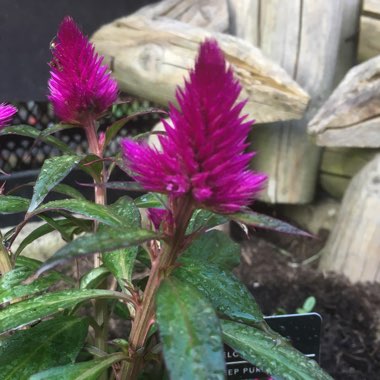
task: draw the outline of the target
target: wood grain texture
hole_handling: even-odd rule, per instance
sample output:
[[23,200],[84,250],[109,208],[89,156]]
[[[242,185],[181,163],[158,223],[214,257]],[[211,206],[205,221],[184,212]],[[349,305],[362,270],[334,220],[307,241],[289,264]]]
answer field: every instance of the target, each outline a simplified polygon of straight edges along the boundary
[[380,153],[379,149],[342,148],[341,148],[325,148],[322,154],[319,177],[319,182],[321,186],[327,193],[336,198],[341,199],[343,196],[353,176],[354,176],[378,153]]
[[358,54],[358,58],[359,62],[365,61],[380,54],[380,19],[375,18],[368,16],[363,15],[360,19],[360,32]]
[[261,51],[245,41],[230,35],[212,32],[170,19],[162,18],[151,20],[141,16],[136,15],[119,19],[110,24],[104,26],[94,34],[92,40],[95,44],[97,51],[104,56],[106,61],[111,67],[121,89],[131,94],[165,105],[170,101],[175,102],[174,94],[176,85],[183,83],[183,79],[193,64],[200,42],[209,37],[216,38],[228,61],[233,67],[235,72],[243,87],[241,99],[249,99],[244,111],[250,114],[260,123],[298,118],[303,114],[309,99],[307,93],[279,66],[264,56]]
[[380,153],[353,178],[345,194],[338,216],[335,226],[323,251],[323,255],[320,265],[320,269],[325,270],[332,270],[345,275],[353,282],[362,281],[380,281],[380,221],[379,217],[380,203]]
[[333,147],[363,147],[380,148],[380,56],[380,55],[351,69],[340,84],[319,111],[309,123],[308,128],[308,132],[314,136],[318,145]]
[[258,28],[235,28],[237,35],[257,45],[267,55],[282,66],[311,96],[311,101],[304,118],[298,121],[282,122],[264,126],[257,125],[252,134],[252,148],[258,151],[252,168],[269,173],[269,184],[262,199],[274,203],[307,203],[313,199],[318,170],[320,151],[310,140],[306,132],[306,124],[316,112],[333,88],[334,78],[337,72],[336,66],[344,61],[346,66],[353,63],[338,59],[338,53],[343,49],[346,55],[354,48],[353,44],[344,45],[341,40],[354,32],[355,23],[342,34],[343,22],[346,7],[357,12],[351,19],[359,16],[359,0],[350,2],[322,0],[318,1],[308,0],[292,0],[238,1],[230,0],[236,25],[240,25],[240,20],[247,22],[247,9],[250,9],[251,18],[250,23]]
[[227,4],[227,0],[164,0],[159,2],[142,8],[135,13],[153,20],[162,17],[178,20],[192,25],[219,32],[225,32],[229,27],[229,14]]

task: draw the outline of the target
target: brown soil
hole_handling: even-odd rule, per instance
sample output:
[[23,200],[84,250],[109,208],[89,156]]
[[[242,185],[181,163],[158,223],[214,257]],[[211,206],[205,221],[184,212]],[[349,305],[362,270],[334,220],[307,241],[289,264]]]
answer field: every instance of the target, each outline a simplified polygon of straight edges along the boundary
[[323,318],[321,345],[321,366],[337,380],[363,380],[378,379],[380,374],[380,284],[351,284],[345,277],[330,273],[324,274],[316,271],[317,260],[308,263],[307,258],[318,259],[315,255],[324,244],[326,236],[318,239],[297,238],[272,232],[254,232],[243,243],[242,263],[236,272],[249,287],[265,314],[295,313],[297,308],[302,306],[307,297],[314,296],[317,301],[315,309]]

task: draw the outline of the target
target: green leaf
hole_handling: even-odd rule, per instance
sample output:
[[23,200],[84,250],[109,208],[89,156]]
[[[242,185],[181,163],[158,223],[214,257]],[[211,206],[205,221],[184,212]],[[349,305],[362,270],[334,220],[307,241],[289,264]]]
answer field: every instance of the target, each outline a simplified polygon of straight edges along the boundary
[[60,200],[52,201],[42,205],[29,214],[29,217],[36,215],[43,212],[50,211],[67,211],[79,214],[91,219],[113,226],[120,226],[122,223],[121,219],[115,215],[109,207],[93,203],[88,201],[75,199],[66,199]]
[[18,196],[10,196],[0,195],[0,213],[3,214],[9,214],[14,213],[23,212],[27,210],[29,204],[29,200]]
[[[125,290],[125,280],[130,284],[132,283],[132,275],[135,261],[138,251],[138,246],[134,246],[127,248],[121,249],[111,252],[103,256],[104,265],[111,271],[118,281],[120,286]],[[132,230],[141,225],[141,214],[131,198],[125,197],[121,197],[117,202],[110,206],[113,211],[121,218],[123,219],[123,226],[127,231]]]
[[106,267],[100,266],[101,267],[94,268],[88,272],[83,276],[82,277],[80,281],[80,288],[83,289],[90,289],[97,288],[109,274],[110,272]]
[[240,264],[240,245],[234,242],[223,232],[215,230],[210,231],[202,234],[194,240],[190,246],[186,250],[181,257],[195,262],[202,261],[206,263],[217,265],[224,269],[229,269],[231,270]]
[[280,232],[284,233],[304,236],[311,237],[312,235],[293,226],[285,222],[269,216],[248,210],[246,211],[227,215],[230,219],[247,225],[259,228],[274,230]]
[[122,229],[108,229],[106,230],[97,232],[97,233],[80,237],[66,245],[56,252],[52,257],[48,259],[38,273],[40,274],[58,264],[70,259],[99,252],[105,253],[106,252],[113,251],[119,248],[124,248],[140,244],[148,240],[159,239],[160,235],[156,234],[155,232],[142,229],[138,229],[126,231]]
[[[20,272],[18,271],[22,268],[18,268],[7,273],[1,278],[0,291],[0,304],[18,299],[24,297],[30,297],[36,293],[40,293],[46,290],[51,286],[61,280],[61,276],[57,273],[51,273],[46,276],[38,278],[31,283],[27,284],[21,284],[26,278],[32,275],[33,271],[26,271],[23,273],[27,276],[20,281],[16,281],[19,279]],[[16,277],[14,279],[10,278],[12,276]],[[12,286],[8,285],[13,282]]]
[[95,181],[100,182],[101,182],[101,173],[103,169],[103,163],[101,158],[94,154],[90,154],[85,157],[84,157],[80,163],[79,167],[84,171],[90,175]]
[[113,364],[126,358],[124,353],[115,353],[101,358],[89,361],[52,368],[47,370],[31,376],[29,380],[98,380],[103,371],[104,371]]
[[39,136],[39,138],[48,136],[54,133],[64,130],[71,129],[76,127],[78,128],[79,127],[78,125],[68,124],[63,124],[60,123],[50,126],[42,131],[41,132]]
[[51,367],[66,364],[74,361],[83,345],[87,334],[88,324],[85,319],[74,317],[61,317],[42,322],[29,329],[17,331],[11,336],[0,341],[0,378],[3,380],[28,380],[32,374]]
[[147,193],[135,199],[135,203],[137,207],[142,208],[165,208],[165,206],[167,202],[166,196],[162,194],[154,193]]
[[68,146],[59,139],[55,137],[51,136],[41,136],[40,131],[34,127],[27,125],[18,125],[4,128],[0,131],[0,135],[19,135],[36,139],[36,140],[40,140],[59,149],[60,150],[65,153],[71,154],[75,154]]
[[16,257],[30,244],[35,240],[55,230],[58,230],[63,238],[68,241],[72,240],[74,234],[78,233],[83,231],[70,220],[65,219],[59,220],[54,220],[54,223],[52,223],[53,219],[45,216],[40,215],[40,218],[44,219],[49,221],[49,223],[41,225],[24,238],[24,239],[19,245],[15,253]]
[[140,116],[147,114],[156,113],[165,113],[164,111],[154,108],[150,108],[143,110],[139,110],[139,111],[129,115],[117,121],[107,128],[105,135],[106,135],[104,146],[107,146],[110,142],[118,133],[125,125],[127,123],[137,117]]
[[221,340],[219,322],[210,304],[192,287],[174,278],[167,278],[162,283],[157,294],[157,317],[165,362],[171,379],[191,380],[214,379],[224,379],[224,363],[223,346]]
[[0,310],[0,333],[4,332],[8,330],[14,329],[33,322],[39,319],[62,311],[67,308],[74,306],[78,303],[92,299],[107,298],[123,298],[122,294],[117,292],[106,290],[97,289],[95,290],[87,290],[79,289],[77,290],[68,290],[59,292],[49,293],[28,299],[8,306],[4,309]]
[[208,299],[219,314],[223,315],[231,319],[249,324],[256,324],[263,321],[263,316],[258,306],[250,292],[246,288],[231,272],[223,269],[216,265],[210,264],[203,262],[194,262],[186,258],[181,258],[180,261],[183,265],[176,269],[172,274],[177,278],[192,285]]
[[79,191],[71,186],[64,184],[61,183],[61,184],[56,185],[53,190],[54,192],[69,196],[72,198],[79,199],[86,199],[84,195]]
[[244,358],[258,367],[265,372],[282,379],[289,380],[333,380],[330,376],[321,369],[315,361],[308,358],[289,345],[284,338],[279,335],[275,339],[273,334],[270,335],[257,329],[239,323],[228,321],[222,321],[223,338],[224,342],[234,349]]
[[189,223],[188,230],[187,232],[190,233],[195,231],[199,229],[208,229],[227,223],[229,219],[222,215],[216,214],[210,211],[202,209],[198,209],[194,211],[194,212]]
[[38,269],[41,266],[42,262],[38,260],[23,256],[19,256],[16,260],[16,268],[25,267],[34,271]]

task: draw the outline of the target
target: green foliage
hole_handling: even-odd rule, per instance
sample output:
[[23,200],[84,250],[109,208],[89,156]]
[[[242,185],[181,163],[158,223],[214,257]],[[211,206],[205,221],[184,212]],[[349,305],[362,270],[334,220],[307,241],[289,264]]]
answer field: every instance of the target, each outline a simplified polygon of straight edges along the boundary
[[85,362],[74,364],[70,364],[58,367],[52,368],[34,375],[28,380],[98,380],[100,375],[109,367],[114,363],[119,361],[125,358],[125,354],[117,353],[116,354],[108,355],[101,358]]
[[306,298],[302,306],[302,307],[296,309],[296,312],[299,314],[308,313],[312,312],[316,305],[316,299],[314,296],[310,296]]
[[331,380],[332,378],[322,370],[315,361],[306,357],[293,348],[279,335],[273,333],[269,334],[255,328],[231,321],[222,321],[223,341],[238,352],[244,358],[266,372],[281,379],[290,380]]
[[223,347],[220,334],[219,322],[212,307],[202,295],[189,285],[176,279],[168,278],[161,284],[157,298],[157,319],[161,339],[163,346],[163,351],[166,365],[170,374],[170,378],[187,380],[200,379],[224,379],[224,368]]
[[87,335],[88,323],[86,319],[75,317],[63,316],[42,322],[29,329],[16,331],[14,334],[0,341],[0,378],[3,380],[29,380],[31,375],[48,368],[74,362],[83,345]]
[[93,290],[71,290],[49,293],[35,297],[9,305],[4,309],[0,310],[0,333],[26,325],[34,322],[41,318],[63,312],[65,309],[70,308],[80,303],[91,299],[110,298],[118,298],[121,296],[116,292],[108,290],[95,289]]

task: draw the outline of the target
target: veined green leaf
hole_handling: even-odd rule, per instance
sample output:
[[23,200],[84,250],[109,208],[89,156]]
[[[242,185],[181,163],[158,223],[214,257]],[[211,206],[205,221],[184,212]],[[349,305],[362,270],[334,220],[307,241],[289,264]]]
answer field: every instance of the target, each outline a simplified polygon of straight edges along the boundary
[[80,288],[83,289],[90,289],[98,287],[107,277],[110,273],[110,271],[106,268],[104,266],[100,266],[92,269],[83,276],[80,281]]
[[52,191],[53,191],[56,193],[58,193],[69,196],[69,197],[77,199],[86,199],[84,195],[79,191],[73,187],[66,184],[61,183],[57,185],[56,185]]
[[13,126],[3,128],[0,132],[0,136],[3,135],[19,135],[36,139],[36,140],[40,140],[59,149],[60,150],[65,153],[71,154],[75,154],[75,152],[71,150],[68,146],[59,139],[53,136],[42,136],[39,130],[34,127],[27,125],[19,125]]
[[84,216],[90,219],[96,220],[111,226],[118,226],[122,225],[122,220],[118,217],[112,211],[109,207],[83,200],[73,199],[66,199],[60,200],[52,201],[42,205],[29,214],[29,216],[37,215],[40,213],[48,211],[67,211],[79,214]]
[[225,233],[216,230],[212,230],[198,236],[180,257],[185,258],[194,262],[199,262],[201,261],[210,264],[214,264],[222,268],[231,270],[240,264],[240,252],[241,250],[240,245],[231,240]]
[[10,196],[0,195],[0,213],[3,214],[9,214],[14,213],[23,212],[27,210],[29,204],[29,200],[28,199],[17,196]]
[[137,207],[142,208],[164,208],[166,204],[167,200],[165,195],[156,193],[147,193],[135,199],[135,203]]
[[108,229],[106,230],[97,232],[97,233],[80,237],[66,245],[56,252],[52,257],[47,260],[38,273],[40,274],[58,264],[70,259],[99,252],[103,253],[113,251],[119,248],[126,248],[132,246],[138,245],[145,241],[155,239],[159,239],[160,235],[152,231],[141,229],[137,229],[126,231],[122,229]]
[[78,125],[68,124],[57,123],[41,131],[39,138],[48,136],[54,133],[64,130],[71,129],[76,127],[78,128],[79,127]]
[[214,311],[206,299],[191,286],[173,278],[167,278],[162,283],[157,294],[157,320],[159,327],[160,336],[163,346],[164,359],[171,379],[191,380],[224,379],[224,358],[219,323]]
[[320,368],[316,362],[306,357],[288,344],[285,339],[279,335],[275,340],[273,334],[269,335],[262,331],[242,324],[230,321],[222,321],[223,340],[243,357],[264,371],[278,378],[288,380],[333,380],[330,376]]
[[[132,275],[135,261],[138,251],[138,246],[133,246],[111,252],[103,256],[104,265],[111,271],[118,281],[120,286],[125,290],[125,281],[131,284],[132,282]],[[126,231],[133,230],[141,225],[141,214],[131,198],[123,197],[109,207],[121,218],[123,219],[123,226]]]
[[104,146],[107,146],[109,143],[128,122],[139,116],[146,115],[144,114],[159,113],[167,113],[163,111],[155,108],[147,108],[149,109],[141,110],[139,111],[131,114],[113,123],[112,125],[107,128],[106,133],[105,143]]
[[[32,283],[26,284],[20,283],[32,274],[32,271],[25,271],[24,274],[28,274],[25,278],[20,281],[15,280],[13,281],[10,277],[15,271],[18,272],[20,269],[15,269],[5,274],[1,280],[0,289],[0,304],[14,300],[24,297],[29,297],[37,293],[40,293],[46,290],[51,286],[59,281],[62,277],[57,273],[49,273],[48,275],[35,279]],[[19,273],[15,273],[15,277],[18,278],[19,277]],[[12,281],[13,283],[12,286],[8,286]]]
[[192,285],[208,299],[219,314],[226,316],[231,319],[249,324],[256,324],[263,321],[263,316],[253,297],[243,284],[229,271],[223,269],[216,265],[210,264],[203,262],[195,262],[182,257],[179,261],[183,264],[172,273],[177,278]]
[[194,212],[189,223],[188,230],[187,232],[190,233],[195,231],[199,229],[209,229],[226,223],[230,220],[226,216],[214,213],[208,210],[200,209],[194,210]]
[[78,165],[82,158],[76,155],[63,155],[61,156],[53,157],[45,160],[42,167],[33,190],[33,196],[28,209],[29,213],[35,210],[41,203],[50,191],[58,184]]
[[125,354],[121,353],[115,353],[101,358],[89,361],[52,368],[34,375],[28,380],[98,380],[103,371],[109,367],[114,363],[122,360],[126,358]]
[[68,290],[59,292],[49,293],[35,297],[16,303],[10,305],[0,311],[0,333],[23,326],[50,315],[58,313],[79,303],[85,301],[92,299],[109,298],[120,298],[124,297],[121,293],[112,291],[99,289],[89,290],[77,289],[79,290]]
[[312,235],[293,226],[285,222],[269,216],[264,214],[260,214],[250,210],[246,211],[227,215],[231,220],[242,223],[246,225],[255,227],[260,228],[273,230],[284,233],[304,236],[311,237]]
[[84,319],[76,317],[61,317],[42,322],[29,329],[17,331],[12,335],[0,341],[0,378],[3,380],[28,380],[32,374],[51,367],[71,363],[75,360],[84,343],[87,334],[88,326],[88,322]]

